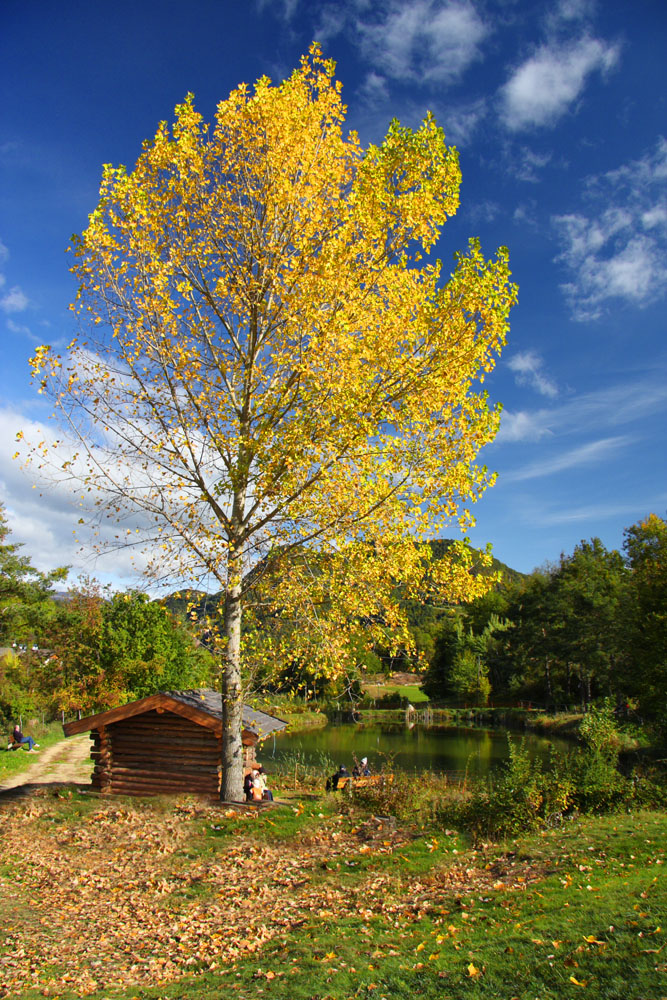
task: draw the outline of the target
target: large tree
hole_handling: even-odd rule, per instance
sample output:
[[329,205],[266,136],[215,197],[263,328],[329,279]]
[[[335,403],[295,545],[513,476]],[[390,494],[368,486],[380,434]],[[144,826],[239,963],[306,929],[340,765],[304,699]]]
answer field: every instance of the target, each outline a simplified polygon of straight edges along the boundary
[[107,594],[95,580],[84,579],[68,591],[67,599],[60,602],[44,636],[51,655],[36,668],[42,692],[52,710],[83,714],[91,714],[162,690],[206,686],[210,683],[211,655],[204,649],[195,645],[195,641],[162,604],[139,592]]
[[[444,282],[440,262],[424,263],[446,219],[458,209],[459,159],[430,115],[415,132],[393,121],[383,142],[363,150],[355,133],[343,134],[345,111],[333,66],[314,45],[297,70],[278,87],[262,77],[252,91],[243,84],[219,105],[213,127],[206,126],[189,96],[144,148],[133,170],[105,166],[100,201],[83,236],[74,240],[74,270],[81,286],[75,308],[91,332],[72,342],[66,359],[41,346],[32,360],[33,370],[81,447],[64,471],[98,492],[101,512],[121,519],[134,510],[143,516],[140,540],[153,546],[153,570],[181,580],[216,579],[224,591],[222,687],[223,715],[223,798],[241,798],[241,617],[249,565],[282,560],[274,613],[295,607],[312,609],[331,663],[345,658],[344,625],[361,619],[397,623],[396,582],[414,590],[424,573],[424,554],[414,542],[437,533],[453,516],[471,524],[468,508],[491,480],[475,455],[496,433],[500,414],[472,384],[491,369],[506,337],[508,312],[516,296],[504,248],[489,262],[475,240],[457,258],[454,271]],[[480,590],[467,564],[457,567],[453,556],[441,566],[440,581],[456,600]],[[307,545],[318,552],[320,571],[314,574],[289,552]]]

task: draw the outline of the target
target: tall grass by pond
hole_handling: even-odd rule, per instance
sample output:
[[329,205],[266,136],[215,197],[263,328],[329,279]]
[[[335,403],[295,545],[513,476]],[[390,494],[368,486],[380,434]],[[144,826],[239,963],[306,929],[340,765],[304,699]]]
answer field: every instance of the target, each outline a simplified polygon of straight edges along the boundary
[[[467,830],[475,840],[496,839],[558,824],[567,817],[580,813],[597,813],[667,805],[667,782],[664,768],[648,764],[624,774],[619,768],[619,751],[614,722],[607,708],[590,711],[581,729],[584,744],[566,751],[552,749],[547,761],[529,752],[526,741],[507,735],[508,759],[484,777],[465,771],[454,776],[425,772],[412,774],[393,768],[390,757],[373,784],[356,786],[352,781],[342,793],[377,814],[392,815],[403,821],[417,821],[423,826],[455,827]],[[276,767],[275,787],[309,790],[322,788],[326,779],[336,768],[334,760],[323,753],[312,757],[302,751],[296,751]]]

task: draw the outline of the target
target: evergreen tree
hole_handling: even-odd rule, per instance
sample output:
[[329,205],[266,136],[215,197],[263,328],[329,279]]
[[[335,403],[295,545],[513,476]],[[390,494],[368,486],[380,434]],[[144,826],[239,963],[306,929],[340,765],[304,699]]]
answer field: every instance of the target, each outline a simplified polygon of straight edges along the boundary
[[630,570],[628,631],[629,647],[627,660],[626,683],[629,696],[639,699],[640,707],[646,712],[661,719],[667,729],[667,596],[667,521],[651,513],[647,518],[626,530],[624,546]]

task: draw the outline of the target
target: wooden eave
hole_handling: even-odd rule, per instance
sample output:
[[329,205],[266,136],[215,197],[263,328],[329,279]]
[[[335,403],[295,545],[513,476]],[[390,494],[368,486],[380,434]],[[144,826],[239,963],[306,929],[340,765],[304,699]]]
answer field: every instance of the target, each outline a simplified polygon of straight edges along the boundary
[[66,736],[74,735],[91,730],[98,730],[104,726],[154,710],[159,711],[168,711],[185,718],[212,731],[216,736],[220,737],[222,728],[221,720],[216,718],[164,693],[158,693],[128,704],[88,717],[63,724],[63,730]]

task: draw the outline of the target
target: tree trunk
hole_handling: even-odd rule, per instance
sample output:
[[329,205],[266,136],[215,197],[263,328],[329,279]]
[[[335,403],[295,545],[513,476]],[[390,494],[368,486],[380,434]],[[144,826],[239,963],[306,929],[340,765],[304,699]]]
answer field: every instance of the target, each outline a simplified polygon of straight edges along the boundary
[[239,802],[244,801],[243,782],[242,713],[243,708],[241,678],[241,632],[242,610],[241,592],[242,574],[242,547],[230,549],[223,627],[225,642],[223,669],[221,681],[222,711],[222,733],[220,797],[222,801]]

